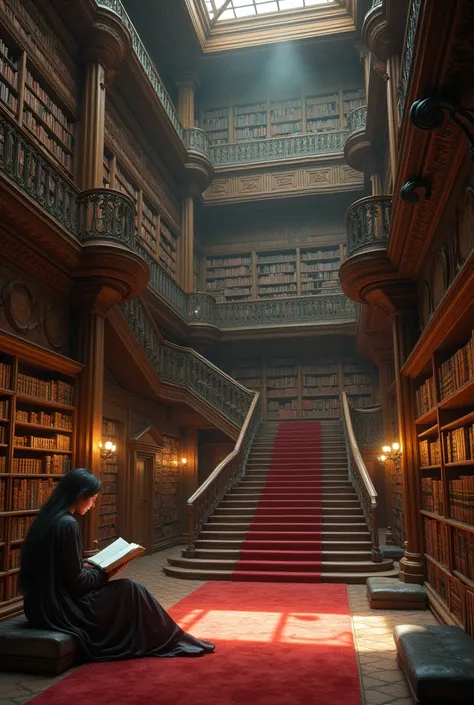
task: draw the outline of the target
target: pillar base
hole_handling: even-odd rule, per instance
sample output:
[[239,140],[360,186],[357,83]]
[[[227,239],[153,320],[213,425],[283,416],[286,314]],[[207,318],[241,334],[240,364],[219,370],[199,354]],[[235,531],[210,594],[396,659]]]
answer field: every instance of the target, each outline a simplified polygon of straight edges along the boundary
[[424,561],[423,556],[420,554],[409,553],[406,551],[404,556],[400,561],[400,568],[399,579],[401,582],[424,585],[423,584],[425,580]]

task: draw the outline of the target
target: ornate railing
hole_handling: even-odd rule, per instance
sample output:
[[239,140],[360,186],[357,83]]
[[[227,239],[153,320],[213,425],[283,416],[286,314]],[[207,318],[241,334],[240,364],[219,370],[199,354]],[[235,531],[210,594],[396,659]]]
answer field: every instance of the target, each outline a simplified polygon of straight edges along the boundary
[[361,130],[365,130],[367,121],[367,106],[361,106],[356,108],[349,113],[347,117],[348,126],[349,132],[349,136],[356,132]]
[[230,488],[243,476],[252,443],[259,426],[261,415],[261,407],[259,394],[255,392],[234,449],[215,469],[208,478],[188,500],[189,526],[189,541],[186,553],[187,557],[194,557],[196,541],[206,520]]
[[357,443],[352,424],[350,409],[346,392],[342,392],[342,415],[349,469],[349,478],[359,498],[371,537],[372,547],[372,560],[377,563],[382,561],[379,544],[377,505],[377,493],[370,478],[369,474],[362,457]]
[[354,303],[342,294],[331,294],[308,297],[298,297],[283,299],[217,304],[217,314],[216,325],[221,329],[243,327],[278,325],[296,323],[303,323],[355,321],[355,312]]
[[186,320],[190,323],[208,324],[215,326],[217,325],[218,315],[218,305],[214,297],[210,294],[197,292],[193,293],[187,294],[187,315]]
[[170,120],[179,136],[183,139],[183,129],[179,121],[175,108],[145,47],[122,3],[121,0],[95,0],[98,6],[111,10],[117,14],[127,28],[131,36],[133,50],[153,87]]
[[137,298],[120,304],[120,309],[127,323],[163,382],[185,388],[206,405],[228,419],[235,427],[240,428],[246,419],[254,394],[238,383],[192,349],[179,346],[166,342],[160,337],[140,299]]
[[129,196],[112,189],[91,189],[80,194],[77,199],[77,234],[80,240],[104,239],[115,241],[133,250],[136,250],[135,221],[135,204]]
[[372,196],[355,202],[348,209],[346,213],[346,219],[348,250],[348,256],[352,255],[361,248],[384,246],[388,244],[391,219],[392,201],[392,196]]
[[75,236],[77,232],[77,201],[78,191],[75,187],[67,178],[63,177],[32,143],[24,137],[19,129],[0,115],[0,171],[5,173],[17,186],[44,210]]
[[188,151],[193,151],[202,154],[209,159],[211,158],[211,148],[209,136],[205,131],[199,128],[184,128],[184,143]]
[[398,103],[399,116],[401,121],[404,111],[407,91],[414,53],[416,32],[421,5],[422,0],[411,0],[408,20],[405,38],[405,43],[402,61],[401,81],[399,90]]
[[359,448],[378,448],[382,446],[383,442],[383,420],[381,406],[365,409],[350,409],[351,419],[355,437]]
[[325,154],[342,153],[348,135],[347,131],[335,131],[296,136],[247,141],[233,144],[214,145],[210,147],[211,160],[214,166],[235,165],[246,163],[266,162],[284,159],[312,157]]

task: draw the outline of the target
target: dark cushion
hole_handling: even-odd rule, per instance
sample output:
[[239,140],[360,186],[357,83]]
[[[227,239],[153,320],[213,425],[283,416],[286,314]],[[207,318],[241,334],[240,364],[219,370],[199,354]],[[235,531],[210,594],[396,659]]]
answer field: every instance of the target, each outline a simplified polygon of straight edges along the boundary
[[380,551],[383,558],[390,558],[399,561],[403,556],[405,552],[404,549],[396,545],[380,545]]
[[474,702],[474,642],[460,627],[439,625],[425,627],[417,625],[400,625],[395,627],[393,633],[398,655],[398,660],[414,696],[420,703],[460,705]]
[[367,587],[369,598],[375,601],[379,600],[383,601],[396,600],[406,602],[427,603],[427,595],[423,586],[417,584],[405,583],[395,579],[383,577],[369,577],[367,580]]
[[[3,670],[30,670],[34,672],[41,671],[58,673],[67,668],[74,662],[78,646],[77,640],[70,635],[59,632],[30,628],[26,616],[20,616],[0,622],[0,660]],[[23,661],[26,666],[31,665],[31,669],[22,667]]]

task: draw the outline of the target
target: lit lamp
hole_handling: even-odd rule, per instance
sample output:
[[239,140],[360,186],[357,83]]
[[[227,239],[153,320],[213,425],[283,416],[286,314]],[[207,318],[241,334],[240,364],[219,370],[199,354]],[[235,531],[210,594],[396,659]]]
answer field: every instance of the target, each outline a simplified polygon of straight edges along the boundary
[[388,460],[396,461],[400,459],[401,454],[400,444],[396,442],[391,445],[384,445],[382,448],[382,454],[378,458],[379,461],[384,463]]
[[106,460],[114,458],[116,450],[116,445],[110,441],[106,441],[105,443],[99,442],[100,453],[101,459]]
[[181,460],[181,462],[183,466],[187,464],[187,459],[186,457],[182,457]]

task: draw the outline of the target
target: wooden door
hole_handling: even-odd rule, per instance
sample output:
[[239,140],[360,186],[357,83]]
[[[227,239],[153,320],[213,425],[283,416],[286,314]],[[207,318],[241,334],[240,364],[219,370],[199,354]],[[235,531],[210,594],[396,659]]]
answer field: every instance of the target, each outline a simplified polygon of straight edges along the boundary
[[150,552],[152,548],[152,514],[153,510],[152,497],[153,465],[153,456],[147,455],[142,455],[138,453],[135,461],[133,491],[134,495],[133,510],[133,534],[132,541],[141,544]]

